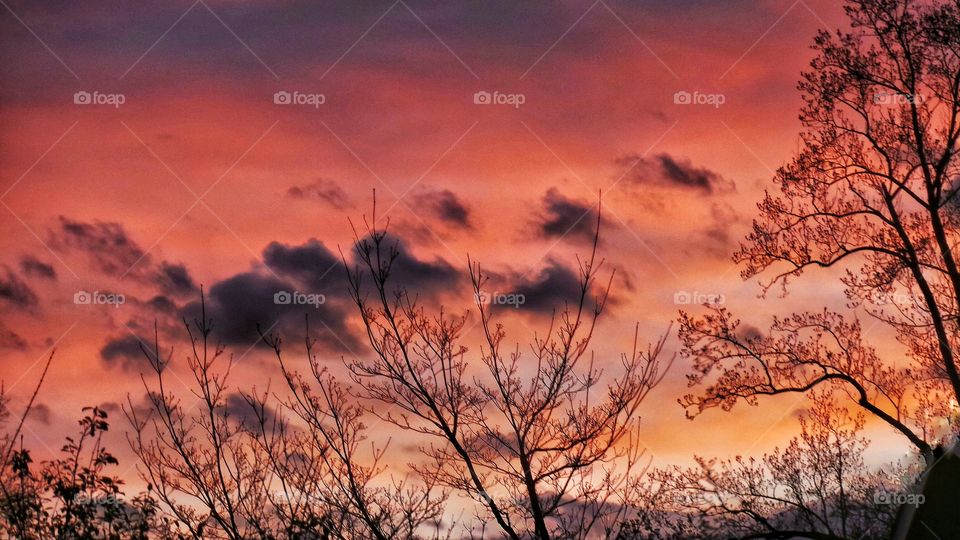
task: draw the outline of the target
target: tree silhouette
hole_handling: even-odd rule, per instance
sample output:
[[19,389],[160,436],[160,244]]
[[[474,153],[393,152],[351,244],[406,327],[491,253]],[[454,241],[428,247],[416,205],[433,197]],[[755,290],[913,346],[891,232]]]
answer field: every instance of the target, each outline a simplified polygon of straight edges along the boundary
[[196,402],[186,405],[168,388],[167,370],[172,360],[173,350],[163,359],[158,338],[152,350],[140,345],[153,370],[157,381],[155,389],[149,386],[146,377],[142,376],[149,406],[145,412],[129,398],[124,410],[133,429],[128,438],[131,447],[139,459],[141,477],[155,488],[158,498],[173,517],[194,538],[270,538],[279,526],[274,518],[277,510],[268,488],[271,480],[269,470],[259,465],[265,458],[258,446],[250,445],[242,422],[237,422],[226,413],[229,371],[233,364],[231,356],[224,357],[224,347],[211,344],[212,321],[206,319],[205,307],[197,321],[184,323],[191,344],[187,364],[195,384],[193,391]]
[[[426,306],[404,274],[402,253],[374,214],[343,259],[347,288],[370,350],[344,362],[345,377],[338,379],[327,370],[306,323],[303,364],[286,349],[280,335],[260,333],[257,347],[275,356],[282,383],[243,390],[230,386],[235,360],[217,339],[201,289],[200,317],[185,323],[186,364],[160,348],[160,336],[141,348],[151,369],[142,378],[145,403],[129,396],[123,410],[132,430],[126,435],[148,490],[128,499],[123,480],[112,473],[119,460],[103,446],[109,415],[98,407],[84,408],[77,435],[68,436],[56,457],[38,462],[21,435],[53,359],[52,353],[20,417],[9,413],[7,396],[0,387],[0,423],[15,422],[0,442],[0,538],[121,539],[401,540],[496,536],[517,540],[589,539],[877,539],[891,536],[898,508],[882,502],[921,474],[911,469],[871,470],[865,464],[867,420],[877,420],[910,443],[929,472],[960,433],[960,267],[955,252],[960,230],[960,0],[845,0],[849,28],[817,33],[810,69],[801,75],[800,150],[776,175],[749,233],[733,256],[745,279],[759,278],[761,295],[784,294],[808,273],[843,285],[845,306],[777,315],[762,329],[741,322],[731,309],[715,305],[679,316],[681,355],[691,361],[687,394],[678,400],[691,419],[715,407],[727,411],[741,403],[757,406],[769,396],[796,394],[811,398],[795,438],[766,454],[723,459],[695,456],[694,466],[647,470],[639,441],[641,406],[663,379],[673,360],[662,361],[665,337],[642,348],[637,325],[631,349],[616,360],[594,358],[595,335],[614,280],[600,281],[598,208],[592,250],[579,264],[577,297],[554,312],[545,331],[528,336],[526,348],[510,342],[503,312],[482,301],[489,276],[467,259],[475,310],[452,313],[441,304]],[[385,421],[413,438],[417,457],[402,470],[387,458],[390,440],[375,439],[372,419]],[[182,264],[160,282],[144,273],[136,287],[192,281]],[[902,348],[879,349],[869,338],[875,324],[894,335]],[[185,366],[190,381],[188,393],[173,392],[170,372]],[[476,516],[460,522],[448,509],[457,497]],[[950,486],[937,477],[929,491],[949,500]],[[944,505],[919,512],[942,524],[954,516],[937,514]],[[120,230],[111,242],[138,251]]]
[[[141,476],[152,485],[163,508],[192,538],[263,539],[409,539],[426,537],[422,528],[437,529],[446,494],[434,490],[432,485],[397,481],[383,485],[375,482],[382,469],[379,450],[366,462],[358,446],[367,438],[361,412],[341,384],[324,373],[312,351],[313,342],[307,333],[306,350],[313,382],[289,367],[282,356],[279,336],[260,335],[275,352],[291,394],[285,402],[269,391],[239,392],[247,412],[231,411],[229,377],[235,361],[213,338],[214,322],[206,317],[205,302],[201,294],[201,316],[195,322],[183,321],[191,344],[187,365],[193,378],[195,403],[186,405],[168,388],[167,373],[174,351],[162,359],[158,339],[153,348],[141,347],[154,371],[156,386],[152,388],[144,377],[149,404],[145,412],[129,398],[125,411],[134,429],[128,439],[141,464]],[[298,422],[291,421],[286,411],[291,411]]]
[[[615,379],[604,388],[599,385],[602,373],[592,358],[590,343],[613,279],[597,292],[593,284],[603,263],[596,258],[600,219],[590,258],[582,263],[577,303],[553,318],[546,337],[532,336],[530,360],[517,349],[503,353],[505,330],[482,301],[485,278],[478,264],[469,266],[483,343],[476,357],[484,377],[471,377],[463,329],[467,314],[451,318],[441,307],[431,316],[401,284],[389,279],[400,253],[385,231],[372,228],[354,244],[357,265],[346,272],[348,286],[373,350],[367,359],[344,361],[353,385],[340,382],[323,368],[307,323],[305,345],[307,371],[297,370],[285,354],[279,335],[260,333],[260,341],[274,351],[285,385],[284,392],[240,392],[247,412],[241,415],[229,404],[236,393],[228,383],[234,360],[215,340],[213,320],[207,319],[202,290],[200,319],[184,322],[190,346],[187,361],[196,403],[184,404],[167,384],[174,351],[162,356],[158,336],[153,347],[140,346],[153,371],[154,385],[143,376],[148,405],[139,408],[130,397],[124,409],[134,430],[127,438],[141,464],[140,472],[171,521],[191,538],[299,538],[378,539],[451,538],[458,530],[467,537],[488,537],[487,526],[510,538],[613,538],[640,499],[642,454],[637,439],[639,405],[664,376],[668,367],[659,361],[664,339],[640,352],[636,333],[631,354],[621,356]],[[389,441],[368,441],[368,417],[379,418],[418,435],[423,462],[410,464],[410,471],[388,470],[383,460]],[[469,497],[481,508],[475,522],[449,518],[445,503],[452,494]]]
[[[879,354],[865,337],[859,321],[828,310],[776,318],[766,333],[745,332],[727,310],[717,309],[703,318],[682,314],[680,335],[687,355],[695,360],[689,383],[700,390],[680,400],[692,416],[714,406],[728,409],[740,400],[755,404],[760,396],[804,392],[826,383],[838,383],[859,406],[903,434],[930,463],[953,404],[960,400],[960,377],[957,360],[960,275],[953,247],[957,240],[960,164],[957,158],[960,129],[960,3],[943,1],[924,3],[901,0],[862,0],[846,2],[850,30],[819,33],[814,42],[815,57],[799,85],[803,95],[801,149],[796,157],[776,173],[776,192],[768,192],[759,206],[760,216],[733,259],[744,264],[743,278],[767,275],[761,286],[765,295],[775,286],[785,292],[790,281],[813,269],[839,269],[848,302],[895,331],[911,362],[896,362],[899,353]],[[950,425],[945,433],[955,436],[958,426]]]
[[780,539],[803,538],[825,540],[890,538],[897,508],[894,504],[878,504],[903,489],[902,478],[909,475],[902,466],[892,466],[887,470],[872,471],[864,465],[863,454],[869,442],[861,435],[865,417],[862,413],[852,417],[848,410],[838,406],[830,392],[814,391],[810,408],[800,418],[801,433],[785,445],[759,457],[741,456],[723,461],[696,456],[696,467],[672,467],[652,472],[644,511],[634,523],[635,538],[746,538]]
[[[373,538],[377,540],[427,537],[426,529],[433,529],[436,536],[440,535],[442,515],[448,495],[446,491],[436,489],[436,480],[429,477],[417,482],[395,476],[389,483],[378,482],[378,478],[387,468],[381,463],[388,445],[372,446],[372,454],[365,459],[360,446],[368,440],[368,426],[364,423],[365,409],[342,383],[329,374],[313,351],[314,342],[307,326],[305,346],[310,375],[305,376],[289,367],[283,358],[280,338],[276,336],[263,336],[275,352],[291,396],[285,404],[305,427],[305,432],[293,446],[272,444],[271,437],[283,437],[282,432],[268,433],[264,416],[258,414],[259,435],[281,482],[298,495],[321,496],[330,508],[336,509],[339,526],[336,536],[347,538]],[[301,465],[293,468],[283,465],[292,453],[311,457],[303,461],[315,464],[305,469]],[[324,486],[311,471],[317,469],[327,470]],[[264,401],[250,401],[257,411],[265,410]]]
[[[389,280],[399,253],[385,231],[369,224],[362,239],[358,233],[355,250],[359,262],[349,273],[352,294],[361,315],[373,353],[372,359],[357,359],[348,364],[361,396],[381,405],[370,412],[403,429],[426,437],[421,449],[429,463],[415,466],[422,476],[477,501],[486,514],[478,514],[510,539],[612,537],[638,496],[640,451],[636,439],[638,405],[663,378],[667,366],[659,362],[663,339],[644,352],[636,348],[621,357],[615,380],[604,388],[599,386],[600,372],[589,350],[595,327],[607,298],[610,282],[596,290],[594,284],[603,262],[596,258],[597,237],[590,258],[581,262],[579,297],[558,316],[554,316],[545,337],[533,336],[528,356],[518,347],[505,351],[506,331],[482,301],[485,278],[478,264],[470,264],[470,274],[484,342],[475,356],[464,343],[466,316],[449,315],[442,308],[430,314],[404,286]],[[475,358],[481,373],[472,374],[470,361]]]

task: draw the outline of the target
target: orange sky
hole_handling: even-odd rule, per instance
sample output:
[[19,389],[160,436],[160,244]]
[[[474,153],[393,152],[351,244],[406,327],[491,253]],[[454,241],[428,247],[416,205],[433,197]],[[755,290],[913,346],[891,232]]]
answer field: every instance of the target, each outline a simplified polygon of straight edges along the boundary
[[[602,255],[618,273],[612,305],[596,342],[597,358],[612,359],[628,347],[635,322],[651,342],[677,317],[676,292],[722,294],[728,307],[756,327],[793,308],[842,307],[842,289],[835,280],[810,278],[792,287],[790,298],[758,300],[756,283],[742,281],[730,257],[776,167],[797,148],[799,95],[794,86],[810,57],[809,45],[817,28],[843,21],[837,1],[709,1],[469,3],[382,2],[313,8],[310,2],[207,2],[146,2],[136,8],[110,2],[91,7],[66,3],[55,11],[14,0],[0,15],[0,202],[0,265],[35,294],[36,302],[0,301],[6,337],[0,376],[15,396],[23,397],[39,374],[38,361],[54,343],[58,354],[41,398],[46,413],[28,432],[27,443],[55,448],[84,405],[141,397],[137,362],[122,355],[105,359],[105,345],[150,327],[158,314],[150,300],[161,294],[179,311],[196,298],[190,286],[213,287],[246,271],[265,279],[273,271],[262,258],[271,241],[296,247],[315,237],[332,254],[348,250],[353,236],[348,221],[370,212],[371,190],[376,188],[378,209],[420,263],[464,271],[468,254],[510,282],[536,284],[550,266],[568,267],[589,248],[580,234],[549,234],[551,224],[567,229],[571,208],[589,208],[603,191]],[[675,401],[684,391],[685,363],[678,360],[669,379],[644,406],[644,441],[660,463],[685,463],[693,452],[721,455],[770,449],[797,431],[794,410],[805,405],[795,396],[703,416],[690,424]],[[234,381],[241,389],[278,376],[268,354],[239,340],[230,347],[242,359]],[[507,314],[512,339],[525,344],[531,328],[545,328],[545,316],[531,307]],[[121,292],[128,301],[119,307],[74,304],[78,290]],[[473,299],[465,283],[431,292],[446,305],[464,310]],[[274,104],[275,91],[324,94],[320,106]],[[176,291],[156,278],[166,264],[183,266],[191,284]],[[474,103],[477,91],[524,95],[522,106]],[[120,106],[73,103],[77,91],[124,95]],[[905,450],[902,442],[880,428],[875,454],[886,459]],[[675,93],[722,94],[723,104],[675,104]],[[54,279],[22,267],[27,256],[50,266]],[[122,418],[115,418],[114,449],[126,456]],[[364,354],[332,345],[327,353],[335,370],[341,355]],[[880,348],[893,347],[891,338],[880,328],[868,334]],[[346,334],[358,331],[353,315],[340,318]],[[173,370],[183,372],[182,343]],[[97,243],[108,230],[113,234],[110,246]]]

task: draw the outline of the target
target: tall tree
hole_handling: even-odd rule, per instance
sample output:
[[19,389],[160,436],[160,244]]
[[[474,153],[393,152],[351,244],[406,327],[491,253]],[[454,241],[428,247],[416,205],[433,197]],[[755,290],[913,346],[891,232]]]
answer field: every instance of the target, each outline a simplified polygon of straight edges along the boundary
[[957,157],[960,134],[960,1],[854,0],[844,6],[851,25],[847,30],[819,33],[814,42],[815,57],[799,85],[804,101],[800,118],[802,147],[796,157],[776,173],[776,190],[768,192],[759,206],[760,214],[734,259],[744,265],[743,278],[766,277],[761,286],[765,295],[774,287],[786,292],[789,281],[817,268],[819,280],[840,274],[848,302],[895,331],[911,362],[900,362],[897,354],[879,354],[863,336],[860,323],[849,315],[827,311],[798,314],[776,319],[767,333],[744,332],[730,312],[719,308],[706,317],[681,316],[681,336],[687,355],[695,359],[690,383],[702,390],[681,400],[692,416],[716,405],[728,409],[741,400],[755,404],[760,396],[809,391],[822,383],[839,382],[862,408],[896,429],[930,461],[951,402],[960,401],[959,359],[960,271],[954,251],[960,223],[960,161]]
[[234,392],[228,381],[235,360],[214,340],[213,321],[207,318],[202,292],[200,319],[184,323],[191,347],[186,363],[193,380],[194,405],[185,406],[167,383],[173,352],[162,358],[158,338],[153,348],[141,347],[155,375],[155,387],[144,380],[148,404],[142,408],[129,399],[124,410],[133,429],[127,439],[140,461],[142,478],[152,486],[164,514],[194,539],[292,539],[303,540],[416,539],[430,536],[429,530],[436,532],[446,495],[427,484],[381,481],[377,476],[385,470],[381,463],[382,449],[366,460],[358,448],[367,439],[362,410],[342,385],[325,373],[312,351],[313,341],[307,337],[306,348],[311,377],[302,376],[282,358],[280,337],[260,334],[263,342],[275,352],[291,395],[285,400],[267,391]]
[[[593,362],[590,343],[610,286],[594,287],[603,262],[596,258],[596,238],[591,256],[581,263],[579,296],[553,320],[544,336],[533,336],[528,353],[507,345],[505,327],[496,321],[491,307],[482,302],[485,277],[477,264],[470,267],[483,344],[475,354],[465,345],[465,315],[451,315],[440,308],[433,314],[417,303],[416,296],[390,277],[400,254],[386,231],[370,226],[356,243],[357,266],[349,273],[352,292],[373,351],[372,358],[348,364],[361,395],[381,405],[370,411],[405,430],[425,436],[421,449],[429,463],[418,467],[424,477],[435,478],[440,485],[478,501],[484,518],[509,539],[612,537],[638,494],[640,455],[635,439],[639,405],[662,379],[668,366],[659,361],[663,340],[643,351],[636,347],[617,362]],[[605,388],[601,386],[599,364],[615,366],[615,376]]]

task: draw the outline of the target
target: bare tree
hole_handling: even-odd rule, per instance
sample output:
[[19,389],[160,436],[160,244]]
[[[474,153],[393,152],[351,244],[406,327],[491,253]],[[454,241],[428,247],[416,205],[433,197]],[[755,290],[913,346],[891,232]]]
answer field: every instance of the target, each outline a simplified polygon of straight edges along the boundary
[[[931,462],[951,402],[960,401],[960,377],[957,359],[960,274],[953,248],[958,239],[960,163],[957,158],[960,129],[960,4],[955,1],[857,0],[846,3],[850,30],[818,34],[814,44],[816,56],[799,86],[804,96],[802,150],[776,174],[777,192],[768,193],[759,206],[760,215],[734,259],[744,264],[743,278],[752,278],[770,270],[771,277],[762,283],[764,294],[815,268],[845,269],[841,280],[851,307],[858,307],[895,332],[912,362],[907,365],[879,355],[864,338],[860,323],[838,313],[824,311],[778,318],[766,333],[745,332],[725,309],[701,318],[683,314],[681,332],[686,354],[695,359],[690,384],[703,390],[681,400],[692,416],[717,405],[728,409],[741,400],[755,404],[760,396],[806,392],[826,382],[841,382],[853,401],[903,435]],[[956,435],[958,426],[950,426],[949,435]]]
[[[128,439],[141,464],[141,475],[154,489],[164,508],[193,538],[262,539],[357,539],[406,540],[439,534],[439,521],[446,495],[429,482],[425,484],[379,478],[384,448],[374,448],[370,459],[362,454],[360,446],[366,439],[363,411],[347,393],[347,389],[325,373],[313,352],[308,330],[306,348],[312,381],[293,370],[283,358],[280,337],[260,334],[262,341],[275,351],[291,396],[284,400],[269,391],[238,392],[248,412],[241,414],[229,406],[236,395],[227,382],[234,363],[222,345],[213,345],[213,322],[206,318],[205,303],[201,296],[201,318],[191,323],[184,321],[191,344],[187,365],[193,377],[195,404],[184,404],[169,388],[167,372],[173,354],[160,358],[158,341],[153,348],[142,347],[157,379],[153,389],[144,378],[149,404],[145,413],[129,398],[125,411],[134,429]],[[287,411],[299,422],[292,422]]]
[[801,432],[782,449],[777,448],[759,458],[738,456],[727,461],[695,456],[696,467],[673,467],[652,472],[645,514],[636,521],[634,538],[775,539],[807,538],[815,540],[874,539],[889,538],[897,509],[893,504],[878,504],[902,489],[903,464],[892,465],[886,470],[872,471],[864,464],[863,453],[869,443],[861,434],[865,419],[864,413],[851,416],[848,410],[838,406],[828,390],[814,392],[811,406],[800,419]]
[[421,475],[479,502],[481,522],[491,521],[508,539],[612,537],[630,507],[639,485],[640,450],[635,439],[639,404],[662,379],[666,369],[659,361],[663,339],[644,352],[635,347],[628,356],[623,354],[613,382],[604,388],[599,385],[601,374],[589,349],[611,282],[595,291],[594,282],[603,262],[596,259],[596,237],[590,258],[580,264],[580,297],[552,320],[545,337],[533,336],[528,355],[518,347],[505,351],[506,331],[495,321],[491,308],[480,301],[486,276],[471,262],[470,271],[484,342],[475,356],[464,343],[466,315],[452,316],[441,308],[432,315],[419,305],[415,295],[389,279],[399,253],[385,231],[368,224],[363,239],[358,234],[355,249],[358,263],[348,274],[353,295],[373,350],[372,360],[355,360],[348,365],[363,396],[381,404],[370,411],[405,430],[426,436],[420,449],[430,462],[417,468]]
[[[370,441],[370,457],[363,456],[361,445],[366,442],[368,429],[363,420],[365,409],[345,386],[328,373],[313,350],[314,343],[307,325],[305,348],[309,369],[308,377],[292,369],[283,359],[280,337],[263,336],[274,350],[291,395],[286,404],[306,428],[292,449],[288,444],[271,444],[271,437],[285,437],[282,432],[268,433],[264,416],[258,415],[258,435],[284,489],[301,497],[319,497],[338,512],[339,536],[349,538],[371,538],[382,540],[419,538],[431,535],[438,538],[441,534],[441,521],[448,492],[436,489],[436,478],[425,478],[418,482],[400,478],[400,474],[391,475],[391,479],[377,479],[387,468],[382,463],[389,442],[378,445]],[[304,457],[301,464],[292,468],[284,463],[292,451]],[[258,411],[264,410],[262,402],[250,401]],[[316,470],[326,471],[326,475],[317,475]]]
[[159,339],[155,339],[154,348],[141,347],[156,376],[157,386],[153,389],[141,374],[149,405],[145,413],[129,396],[124,411],[133,429],[127,439],[140,461],[139,473],[155,490],[159,499],[174,518],[194,538],[225,538],[237,540],[249,538],[273,538],[283,530],[275,518],[277,510],[268,492],[270,470],[260,466],[265,460],[263,453],[247,436],[242,423],[230,417],[227,411],[228,379],[233,360],[220,345],[211,345],[212,321],[207,319],[204,304],[199,321],[183,322],[191,343],[187,364],[195,383],[195,403],[185,404],[170,390],[166,374],[173,355],[172,348],[166,358],[161,356]]

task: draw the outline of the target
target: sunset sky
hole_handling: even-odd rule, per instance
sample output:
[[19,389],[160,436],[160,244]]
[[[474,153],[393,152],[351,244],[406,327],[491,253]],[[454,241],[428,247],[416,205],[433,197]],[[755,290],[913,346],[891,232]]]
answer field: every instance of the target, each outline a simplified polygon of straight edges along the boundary
[[[302,318],[308,311],[332,372],[343,372],[341,359],[369,354],[359,322],[346,294],[341,252],[350,263],[353,229],[371,215],[375,189],[378,224],[387,222],[404,250],[400,273],[431,309],[469,310],[474,298],[465,276],[468,256],[494,275],[490,292],[524,294],[525,304],[497,312],[522,348],[572,293],[578,255],[587,256],[602,192],[600,253],[615,276],[611,300],[594,345],[597,362],[614,367],[639,322],[641,342],[658,340],[683,309],[695,311],[707,297],[718,298],[748,325],[764,328],[775,313],[846,306],[840,282],[821,272],[793,285],[787,298],[759,298],[756,280],[743,281],[731,258],[776,170],[798,149],[800,95],[796,88],[816,30],[843,24],[841,4],[831,0],[709,0],[393,2],[238,1],[48,2],[1,0],[0,16],[0,376],[18,406],[24,403],[52,346],[57,353],[25,441],[42,455],[57,449],[85,405],[102,405],[112,412],[111,449],[128,457],[119,402],[143,400],[141,339],[152,340],[155,320],[164,346],[174,346],[172,372],[183,375],[186,350],[180,317],[195,315],[202,285],[216,333],[238,360],[233,388],[279,386],[277,363],[256,341],[256,324],[283,333],[294,362],[301,362]],[[678,357],[667,380],[643,406],[643,442],[657,464],[688,463],[694,453],[722,456],[768,451],[798,431],[796,416],[806,399],[795,395],[687,420],[676,399],[685,393],[687,362]],[[902,454],[907,447],[885,427],[875,426],[870,458],[879,462]],[[272,297],[279,290],[325,295],[320,307],[276,305]],[[888,331],[865,319],[865,334],[880,350],[898,350]],[[82,303],[82,291],[124,295],[120,306]],[[667,354],[678,351],[675,323],[667,340]],[[474,344],[479,337],[475,314],[467,324]],[[173,387],[186,403],[193,399],[186,386]]]

